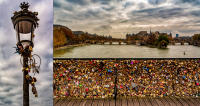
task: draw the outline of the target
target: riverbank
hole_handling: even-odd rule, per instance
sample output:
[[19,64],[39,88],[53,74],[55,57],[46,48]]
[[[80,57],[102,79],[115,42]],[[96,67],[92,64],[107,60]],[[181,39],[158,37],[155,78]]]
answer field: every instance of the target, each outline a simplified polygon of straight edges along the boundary
[[58,50],[71,48],[76,47],[88,45],[89,44],[84,43],[83,44],[79,44],[71,45],[67,45],[55,48],[54,49],[54,50]]

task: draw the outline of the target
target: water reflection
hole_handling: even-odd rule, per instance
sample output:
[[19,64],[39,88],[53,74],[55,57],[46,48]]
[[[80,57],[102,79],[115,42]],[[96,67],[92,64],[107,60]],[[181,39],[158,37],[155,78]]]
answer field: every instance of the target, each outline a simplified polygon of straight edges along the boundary
[[58,50],[54,50],[54,57],[73,58],[199,58],[200,56],[200,47],[198,47],[190,45],[177,45],[173,46],[171,45],[166,49],[161,49],[143,46],[129,45],[119,45],[115,44],[113,45],[89,45],[77,47],[62,49]]

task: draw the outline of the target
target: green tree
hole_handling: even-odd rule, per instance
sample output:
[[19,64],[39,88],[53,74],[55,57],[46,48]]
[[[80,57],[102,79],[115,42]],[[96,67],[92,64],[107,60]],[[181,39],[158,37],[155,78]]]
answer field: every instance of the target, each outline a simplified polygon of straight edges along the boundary
[[169,43],[169,41],[168,36],[164,35],[160,35],[158,38],[158,39],[156,43],[156,45],[160,48],[166,48]]

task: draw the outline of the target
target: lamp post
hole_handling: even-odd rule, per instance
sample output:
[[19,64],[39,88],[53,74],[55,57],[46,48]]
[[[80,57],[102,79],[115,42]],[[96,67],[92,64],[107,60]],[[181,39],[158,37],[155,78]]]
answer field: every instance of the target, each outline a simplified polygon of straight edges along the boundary
[[118,91],[117,86],[118,75],[117,68],[114,68],[115,74],[115,79],[114,92],[115,105],[116,105],[117,95],[117,89]]
[[[20,63],[23,64],[23,102],[23,106],[29,106],[29,84],[33,85],[32,86],[32,90],[33,94],[37,97],[37,91],[35,87],[36,78],[29,75],[30,72],[33,72],[35,76],[36,71],[38,74],[39,72],[39,66],[37,66],[35,60],[34,55],[31,54],[32,53],[32,49],[34,46],[33,40],[34,38],[34,30],[38,27],[38,23],[39,19],[37,17],[38,13],[29,11],[28,9],[30,5],[28,3],[22,2],[20,5],[21,10],[19,11],[15,11],[13,16],[11,18],[15,31],[16,29],[16,33],[17,43],[16,52],[20,54],[23,59],[24,60]],[[35,55],[36,56],[40,58],[38,55]]]

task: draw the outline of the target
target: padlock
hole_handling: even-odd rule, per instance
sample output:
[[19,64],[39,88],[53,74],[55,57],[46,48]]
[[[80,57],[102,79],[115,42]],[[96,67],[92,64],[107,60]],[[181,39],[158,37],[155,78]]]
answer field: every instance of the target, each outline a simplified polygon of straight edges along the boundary
[[34,76],[33,78],[33,82],[37,82],[37,80]]
[[29,51],[32,52],[32,46],[29,46]]

